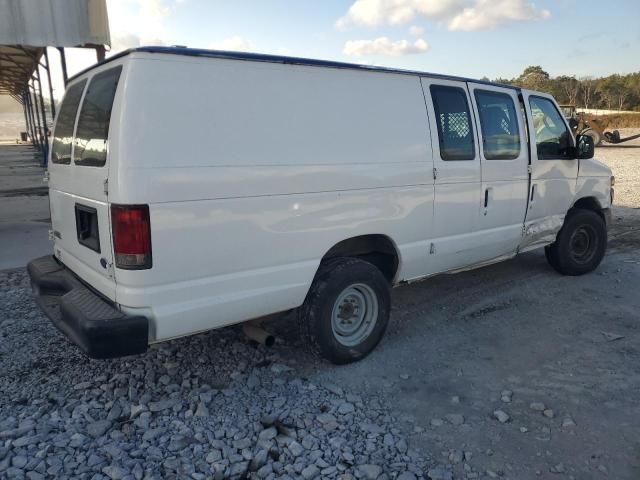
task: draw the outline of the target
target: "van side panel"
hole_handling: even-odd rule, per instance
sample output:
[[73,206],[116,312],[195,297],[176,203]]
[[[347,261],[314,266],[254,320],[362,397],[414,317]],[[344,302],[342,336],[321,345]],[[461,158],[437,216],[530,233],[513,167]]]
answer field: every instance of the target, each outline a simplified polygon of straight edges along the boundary
[[366,234],[387,234],[397,246],[402,261],[396,281],[425,275],[433,210],[432,158],[427,117],[419,77],[244,61],[202,59],[138,53],[131,56],[119,125],[119,143],[111,146],[118,158],[109,198],[112,203],[149,203],[152,229],[153,269],[145,271],[116,270],[118,301],[125,309],[151,307],[155,331],[152,340],[160,340],[246,320],[254,317],[299,306],[303,301],[323,255],[340,240]]

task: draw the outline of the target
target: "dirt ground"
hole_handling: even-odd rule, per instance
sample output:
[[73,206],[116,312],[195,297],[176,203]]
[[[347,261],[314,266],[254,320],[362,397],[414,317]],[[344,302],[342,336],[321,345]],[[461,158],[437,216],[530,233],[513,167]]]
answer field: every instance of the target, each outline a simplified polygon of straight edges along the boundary
[[[373,355],[358,364],[339,368],[307,364],[314,376],[332,379],[351,388],[384,393],[404,430],[411,433],[411,445],[431,454],[434,462],[453,472],[455,478],[486,478],[501,477],[520,480],[539,478],[612,479],[639,479],[640,475],[640,248],[640,141],[636,140],[629,146],[596,148],[596,158],[610,165],[616,178],[614,216],[607,257],[595,273],[577,278],[558,275],[547,264],[542,251],[531,252],[504,263],[461,274],[442,276],[394,290],[392,321],[386,338]],[[464,415],[464,423],[456,426],[446,419],[451,413]],[[507,423],[500,423],[493,414],[499,409],[509,416]],[[530,408],[535,403],[544,403],[543,411]],[[470,452],[470,460],[461,460],[461,452]],[[621,131],[622,136],[640,132],[632,129]]]

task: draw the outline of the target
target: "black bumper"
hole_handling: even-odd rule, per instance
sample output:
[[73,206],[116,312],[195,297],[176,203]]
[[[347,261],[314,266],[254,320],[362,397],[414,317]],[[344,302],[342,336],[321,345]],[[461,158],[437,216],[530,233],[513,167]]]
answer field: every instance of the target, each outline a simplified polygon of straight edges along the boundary
[[55,326],[92,358],[110,358],[143,353],[148,348],[148,319],[140,316],[127,316],[82,283],[70,270],[60,263],[52,255],[31,260],[27,267],[36,301]]

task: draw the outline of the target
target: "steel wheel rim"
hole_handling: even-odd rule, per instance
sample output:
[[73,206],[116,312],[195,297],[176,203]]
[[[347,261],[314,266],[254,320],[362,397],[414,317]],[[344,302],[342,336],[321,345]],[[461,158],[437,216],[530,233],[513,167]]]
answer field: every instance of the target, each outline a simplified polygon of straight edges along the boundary
[[338,342],[345,346],[354,346],[359,344],[363,341],[370,335],[374,328],[378,317],[378,300],[372,288],[364,284],[353,284],[344,289],[337,297],[332,310],[331,323],[333,333]]
[[582,225],[573,232],[569,240],[569,244],[571,256],[574,261],[580,264],[584,264],[591,261],[595,254],[599,243],[597,235],[594,228],[589,225]]

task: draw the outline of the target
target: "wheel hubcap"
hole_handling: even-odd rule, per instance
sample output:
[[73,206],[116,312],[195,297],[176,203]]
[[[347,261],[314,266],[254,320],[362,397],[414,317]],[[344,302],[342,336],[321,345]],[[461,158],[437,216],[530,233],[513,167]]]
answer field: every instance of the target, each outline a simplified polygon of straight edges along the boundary
[[350,346],[354,346],[360,343],[366,339],[374,328],[378,315],[378,303],[377,298],[373,290],[368,286],[364,284],[354,284],[344,289],[338,296],[334,304],[332,312],[332,329],[335,337],[341,345]]
[[595,254],[598,246],[598,238],[594,229],[589,225],[582,225],[575,230],[571,236],[569,244],[571,256],[575,262],[582,264],[589,262]]

